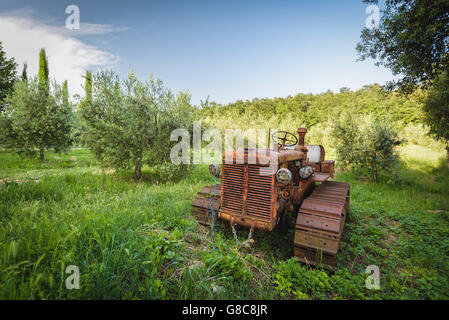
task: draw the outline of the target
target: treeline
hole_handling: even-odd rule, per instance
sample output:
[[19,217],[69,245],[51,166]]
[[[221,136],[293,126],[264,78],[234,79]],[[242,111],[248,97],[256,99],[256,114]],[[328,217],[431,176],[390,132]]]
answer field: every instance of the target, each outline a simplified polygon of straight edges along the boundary
[[370,114],[376,116],[388,118],[402,126],[412,123],[421,123],[423,119],[422,105],[427,93],[419,90],[409,97],[402,96],[394,92],[384,92],[378,84],[364,86],[361,90],[353,91],[343,87],[338,94],[330,91],[320,94],[304,94],[300,93],[294,96],[289,96],[285,98],[269,98],[248,100],[244,101],[240,100],[226,105],[217,104],[213,102],[204,104],[202,108],[197,112],[197,118],[202,118],[220,127],[226,126],[233,127],[247,127],[263,125],[265,128],[267,124],[274,126],[284,126],[294,122],[310,128],[318,124],[326,123],[328,120],[337,118],[344,112],[350,111],[355,114]]

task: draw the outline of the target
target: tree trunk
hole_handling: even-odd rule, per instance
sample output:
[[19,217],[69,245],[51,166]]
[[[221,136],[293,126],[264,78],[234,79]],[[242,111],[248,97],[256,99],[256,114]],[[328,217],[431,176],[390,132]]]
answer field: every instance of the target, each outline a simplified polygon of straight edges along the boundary
[[141,166],[140,162],[136,164],[134,174],[135,172],[135,178],[138,180],[140,180],[141,176]]
[[42,147],[40,150],[39,148],[40,154],[40,161],[43,161],[44,159],[44,150]]
[[447,147],[446,148],[447,153],[446,156],[446,168],[448,168],[449,170],[449,146]]

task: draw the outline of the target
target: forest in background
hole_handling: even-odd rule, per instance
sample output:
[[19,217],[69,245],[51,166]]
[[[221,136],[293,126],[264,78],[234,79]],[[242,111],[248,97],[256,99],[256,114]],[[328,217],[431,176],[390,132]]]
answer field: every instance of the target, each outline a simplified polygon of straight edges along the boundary
[[418,90],[408,96],[394,92],[386,92],[377,84],[363,86],[360,90],[352,91],[347,88],[341,88],[339,94],[329,91],[319,94],[309,94],[299,93],[295,96],[268,98],[256,98],[252,100],[240,100],[224,105],[206,101],[196,111],[196,117],[208,126],[220,129],[260,129],[273,128],[295,132],[297,128],[302,126],[307,128],[306,143],[311,144],[321,144],[328,148],[332,148],[331,129],[332,122],[337,119],[345,112],[361,115],[370,115],[391,121],[403,139],[408,143],[426,146],[438,150],[444,150],[444,144],[438,142],[428,135],[429,129],[423,122],[424,116],[423,107],[427,94],[427,90]]

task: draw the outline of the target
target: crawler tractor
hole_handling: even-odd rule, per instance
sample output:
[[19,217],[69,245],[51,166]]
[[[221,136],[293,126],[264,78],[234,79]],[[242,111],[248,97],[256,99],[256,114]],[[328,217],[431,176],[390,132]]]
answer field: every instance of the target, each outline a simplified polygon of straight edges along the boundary
[[334,160],[325,160],[325,151],[321,145],[304,145],[304,139],[307,129],[300,127],[297,131],[298,136],[286,131],[274,132],[271,137],[275,143],[272,148],[262,149],[247,149],[224,152],[222,165],[211,164],[208,169],[213,176],[221,179],[221,183],[204,187],[194,200],[192,213],[201,224],[207,225],[216,224],[216,219],[229,222],[233,228],[237,225],[250,228],[251,232],[255,229],[271,231],[277,228],[284,233],[289,226],[289,218],[292,213],[295,220],[294,255],[301,262],[310,265],[321,265],[336,266],[336,258],[349,206],[350,187],[348,183],[329,181],[334,175]]

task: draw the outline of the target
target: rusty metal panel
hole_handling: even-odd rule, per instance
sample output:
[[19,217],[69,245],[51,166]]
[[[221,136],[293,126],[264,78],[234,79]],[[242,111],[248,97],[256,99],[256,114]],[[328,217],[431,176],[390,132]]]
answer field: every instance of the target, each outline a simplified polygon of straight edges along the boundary
[[246,163],[243,168],[244,168],[243,179],[244,177],[243,188],[244,186],[243,193],[243,198],[242,209],[242,213],[240,214],[244,215],[246,214],[247,206],[248,187],[248,166]]
[[213,205],[214,210],[218,210],[220,206],[219,200],[218,202],[216,198],[215,201],[211,201],[208,197],[206,198],[198,197],[194,199],[193,206],[196,207],[208,209],[211,207],[211,203],[214,202]]
[[326,180],[330,178],[330,175],[326,173],[315,173],[312,179],[313,182],[317,182],[321,183],[326,181]]
[[220,186],[218,183],[217,185],[204,187],[202,191],[197,193],[197,197],[194,200],[191,213],[193,214],[199,223],[206,225],[210,225],[210,220],[209,213],[211,202],[209,198],[211,195],[211,191],[218,194],[215,197],[215,201],[213,201],[213,207],[215,211],[219,211],[221,199],[220,194]]
[[212,191],[216,194],[219,195],[221,195],[221,184],[217,184],[213,186],[205,186],[201,192],[202,193],[209,195]]
[[266,220],[259,218],[254,218],[251,216],[244,216],[244,217],[240,215],[230,214],[222,210],[220,210],[218,214],[219,218],[220,219],[232,222],[242,226],[249,227],[249,228],[253,227],[256,229],[261,230],[265,230],[269,231],[273,230],[274,226],[270,220]]
[[336,268],[337,260],[336,255],[327,254],[321,250],[317,250],[309,248],[298,246],[294,246],[294,256],[301,262],[306,264],[315,266],[320,265],[325,265],[329,266],[334,269]]
[[248,215],[256,216],[260,218],[267,219],[271,219],[272,212],[273,184],[274,175],[260,175],[259,166],[249,165],[248,168],[248,175],[247,212]]
[[320,172],[321,171],[320,164],[318,163],[307,163],[306,165],[311,167],[315,169],[316,172]]
[[308,199],[304,200],[300,210],[300,212],[302,212],[310,214],[316,214],[335,218],[339,218],[341,215],[343,209],[343,205],[325,203],[322,201],[316,201],[306,198]]
[[[224,152],[222,158],[224,164],[227,160],[232,160],[232,164],[253,164],[258,165],[264,167],[269,167],[272,157],[276,157],[279,163],[291,161],[302,160],[306,158],[306,152],[299,150],[283,150],[275,151],[272,149],[246,149],[242,150],[238,150],[228,151]],[[255,158],[251,158],[251,154],[255,156]]]
[[333,174],[335,165],[335,161],[333,160],[326,160],[321,162],[321,172],[323,172]]
[[255,222],[256,229],[259,226],[264,229],[273,230],[275,218],[273,215],[275,208],[274,175],[273,170],[269,168],[256,165],[251,165],[245,164],[241,165],[233,164],[231,165],[223,164],[222,187],[222,205],[220,211],[221,216],[228,221],[233,216],[235,223],[243,225]]
[[240,214],[242,213],[243,205],[244,181],[244,170],[243,165],[231,164],[233,165],[223,164],[222,185],[222,208],[231,213]]
[[297,220],[297,224],[306,228],[311,228],[324,230],[326,231],[338,233],[340,228],[340,219],[334,219],[317,215],[312,215],[303,213],[299,213]]
[[295,231],[295,239],[294,241],[295,245],[299,245],[307,247],[316,249],[320,249],[331,254],[336,254],[338,250],[339,244],[339,238],[338,234],[335,234],[318,230],[302,228],[297,227]]

